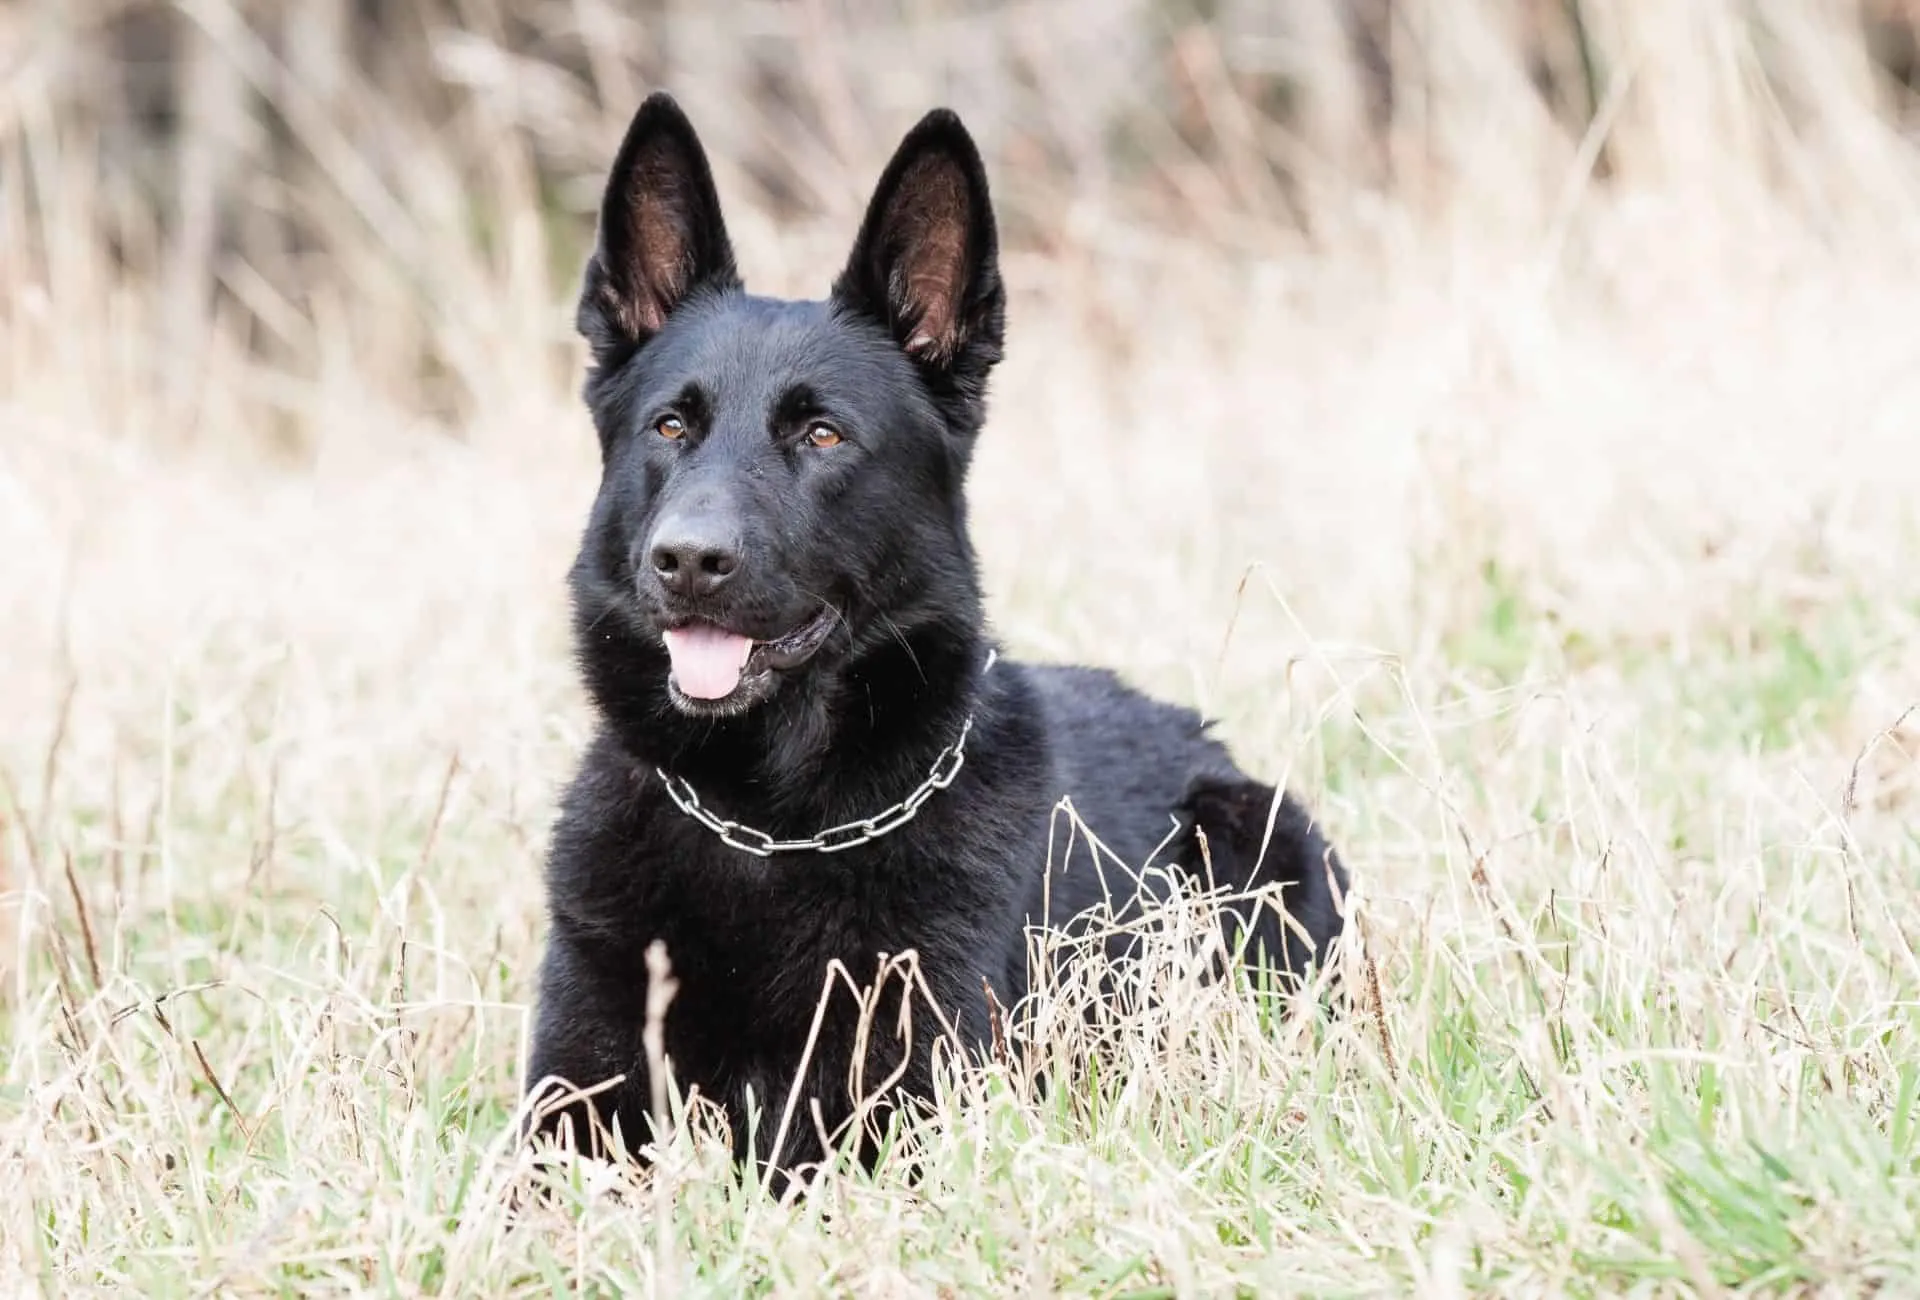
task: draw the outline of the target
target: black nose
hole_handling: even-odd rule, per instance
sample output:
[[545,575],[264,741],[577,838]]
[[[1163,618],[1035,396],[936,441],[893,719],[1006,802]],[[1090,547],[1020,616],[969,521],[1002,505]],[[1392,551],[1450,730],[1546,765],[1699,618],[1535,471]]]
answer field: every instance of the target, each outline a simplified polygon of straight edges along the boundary
[[651,543],[649,559],[655,573],[667,591],[682,597],[708,597],[724,586],[741,567],[741,549],[736,535],[720,521],[696,517],[664,520]]

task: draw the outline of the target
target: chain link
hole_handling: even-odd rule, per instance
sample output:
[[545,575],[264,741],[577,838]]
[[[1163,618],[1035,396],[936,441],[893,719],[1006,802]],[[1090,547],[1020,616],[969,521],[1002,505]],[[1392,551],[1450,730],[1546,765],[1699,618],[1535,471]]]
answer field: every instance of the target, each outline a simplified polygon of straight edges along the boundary
[[754,827],[721,818],[703,806],[691,784],[656,767],[656,773],[676,806],[732,847],[762,858],[781,853],[814,851],[824,853],[839,852],[872,842],[909,822],[935,793],[948,787],[956,779],[965,761],[964,747],[974,720],[969,714],[956,740],[936,757],[926,778],[904,800],[873,816],[828,828],[805,840],[780,840]]

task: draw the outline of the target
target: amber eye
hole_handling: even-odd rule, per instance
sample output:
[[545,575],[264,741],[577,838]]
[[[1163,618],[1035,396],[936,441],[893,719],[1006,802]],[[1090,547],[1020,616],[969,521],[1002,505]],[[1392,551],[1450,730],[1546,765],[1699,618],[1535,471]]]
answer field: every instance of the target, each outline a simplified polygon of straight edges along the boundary
[[822,422],[814,422],[807,427],[806,440],[816,448],[829,448],[839,444],[843,441],[841,433],[831,426]]
[[656,432],[664,438],[671,440],[680,440],[684,435],[687,429],[684,423],[678,416],[669,415],[660,419],[655,426]]

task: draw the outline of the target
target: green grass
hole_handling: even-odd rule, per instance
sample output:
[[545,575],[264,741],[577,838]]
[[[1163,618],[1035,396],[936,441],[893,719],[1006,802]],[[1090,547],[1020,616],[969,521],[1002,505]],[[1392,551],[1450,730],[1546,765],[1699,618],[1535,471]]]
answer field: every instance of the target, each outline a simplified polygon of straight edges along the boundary
[[[1140,1014],[1097,1050],[1078,1037],[1070,989],[1049,1023],[1048,1052],[1087,1065],[1080,1087],[1045,1095],[999,1070],[957,1076],[934,1119],[907,1125],[877,1175],[843,1171],[803,1203],[777,1204],[732,1169],[708,1116],[672,1145],[659,1184],[575,1167],[557,1205],[508,1227],[503,1194],[522,1176],[508,1145],[535,919],[497,939],[507,907],[484,901],[495,879],[527,910],[536,858],[520,827],[485,816],[510,802],[497,773],[429,763],[388,802],[353,798],[315,818],[206,738],[123,778],[117,814],[86,770],[56,777],[52,818],[9,816],[9,860],[72,861],[87,923],[63,886],[33,912],[22,1000],[7,1013],[6,1145],[24,1186],[6,1214],[20,1279],[55,1293],[100,1286],[154,1294],[335,1292],[623,1294],[656,1286],[662,1263],[698,1294],[1043,1291],[1077,1294],[1376,1294],[1431,1287],[1566,1293],[1903,1289],[1920,1279],[1920,978],[1913,956],[1920,846],[1892,819],[1843,844],[1811,799],[1735,817],[1711,797],[1715,766],[1782,750],[1786,772],[1832,713],[1778,705],[1798,728],[1776,744],[1747,748],[1749,709],[1777,706],[1732,684],[1792,680],[1797,698],[1833,691],[1806,663],[1856,662],[1874,650],[1852,603],[1806,633],[1749,642],[1801,648],[1707,662],[1698,674],[1636,666],[1621,695],[1692,695],[1692,709],[1651,713],[1631,730],[1648,758],[1635,783],[1586,808],[1555,744],[1513,745],[1513,706],[1497,695],[1463,712],[1457,685],[1406,676],[1411,702],[1369,709],[1368,739],[1329,814],[1360,871],[1362,918],[1384,1005],[1374,1016],[1363,965],[1348,968],[1362,1005],[1349,1017],[1275,1020],[1243,993],[1173,982],[1170,1009]],[[1388,758],[1415,751],[1429,732],[1464,829],[1532,807],[1512,833],[1396,847],[1382,806],[1417,789]],[[142,834],[140,781],[170,791],[169,820]],[[1672,845],[1714,844],[1712,861]]]

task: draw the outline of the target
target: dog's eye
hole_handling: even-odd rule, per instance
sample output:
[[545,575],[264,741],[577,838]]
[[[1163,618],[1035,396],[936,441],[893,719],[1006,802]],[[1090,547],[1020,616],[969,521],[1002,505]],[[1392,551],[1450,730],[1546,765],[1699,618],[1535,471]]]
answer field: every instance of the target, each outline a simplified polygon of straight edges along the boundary
[[826,423],[817,421],[809,424],[805,435],[809,444],[817,448],[829,448],[840,444],[843,439],[839,431]]
[[677,416],[669,415],[660,419],[655,426],[655,431],[664,438],[671,440],[678,440],[684,436],[686,429],[684,422]]

